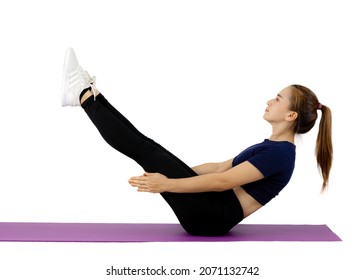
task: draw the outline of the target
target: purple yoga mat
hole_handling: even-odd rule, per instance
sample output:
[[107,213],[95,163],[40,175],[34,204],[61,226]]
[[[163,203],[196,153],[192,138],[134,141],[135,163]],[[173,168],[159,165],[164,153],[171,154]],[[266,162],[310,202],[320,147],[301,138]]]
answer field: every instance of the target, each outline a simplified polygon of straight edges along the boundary
[[231,230],[227,235],[214,237],[209,237],[193,236],[186,233],[179,224],[136,224],[124,223],[120,224],[106,223],[24,223],[0,222],[0,241],[7,242],[220,242],[243,241],[341,241],[341,239],[325,225],[306,225],[240,224]]

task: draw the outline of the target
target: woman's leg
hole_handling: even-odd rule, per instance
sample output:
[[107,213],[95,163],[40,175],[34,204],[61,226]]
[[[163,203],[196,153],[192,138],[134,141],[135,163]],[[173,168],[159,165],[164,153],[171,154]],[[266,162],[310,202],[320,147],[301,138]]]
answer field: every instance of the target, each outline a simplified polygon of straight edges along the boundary
[[173,154],[163,147],[157,143],[145,136],[135,128],[133,124],[127,119],[116,109],[111,105],[103,95],[101,95],[99,100],[105,107],[107,109],[117,118],[125,124],[132,131],[136,134],[143,138],[147,141],[149,141],[153,144],[159,146],[157,147],[169,156],[169,157],[173,158],[176,163],[178,163],[186,169],[191,175],[192,176],[196,176],[197,174],[187,165],[181,160]]
[[[163,174],[170,178],[181,178],[194,176],[198,175],[184,163],[160,145],[142,134],[119,112],[100,94],[95,99],[92,96],[82,103],[82,106],[105,140],[110,145],[120,152],[134,160],[147,172],[158,172]],[[215,192],[197,193],[185,193],[181,194],[165,192],[161,194],[173,210],[184,229],[191,234],[204,235],[220,235],[225,233],[242,220],[243,216],[242,210],[240,204],[233,191],[232,190],[220,193]]]
[[98,94],[95,101],[92,96],[82,103],[83,108],[102,136],[107,143],[114,148],[125,155],[134,160],[147,172],[159,172],[171,178],[178,178],[189,177],[197,175],[193,170],[167,150],[151,139],[145,136],[140,132],[119,112],[110,104],[102,94]]

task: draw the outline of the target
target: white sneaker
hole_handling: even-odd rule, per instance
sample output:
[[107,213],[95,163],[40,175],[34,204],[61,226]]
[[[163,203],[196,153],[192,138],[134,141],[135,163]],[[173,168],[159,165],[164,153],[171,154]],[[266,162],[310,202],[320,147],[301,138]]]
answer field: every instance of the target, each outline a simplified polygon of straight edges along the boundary
[[77,58],[73,49],[69,47],[66,52],[64,63],[63,78],[63,82],[61,100],[61,106],[80,106],[80,95],[83,90],[90,87],[95,97],[98,91],[95,87],[96,77],[91,78],[89,74],[79,65]]

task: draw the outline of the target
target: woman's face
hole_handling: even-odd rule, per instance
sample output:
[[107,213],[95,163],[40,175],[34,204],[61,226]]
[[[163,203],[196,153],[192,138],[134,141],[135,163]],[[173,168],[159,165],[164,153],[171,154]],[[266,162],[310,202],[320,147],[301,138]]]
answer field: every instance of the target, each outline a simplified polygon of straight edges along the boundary
[[272,99],[267,102],[268,107],[266,109],[263,118],[272,124],[291,120],[291,119],[295,113],[296,115],[296,113],[290,110],[291,102],[290,104],[291,87],[287,87],[278,93],[276,97]]

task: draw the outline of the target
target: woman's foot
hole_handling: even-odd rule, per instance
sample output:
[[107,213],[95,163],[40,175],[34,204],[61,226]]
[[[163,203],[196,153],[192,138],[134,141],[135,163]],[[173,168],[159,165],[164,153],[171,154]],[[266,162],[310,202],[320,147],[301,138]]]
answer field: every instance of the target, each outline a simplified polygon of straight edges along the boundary
[[80,106],[80,94],[86,89],[90,88],[95,98],[98,92],[95,86],[96,77],[91,77],[79,64],[73,48],[67,49],[64,63],[63,80],[62,93],[61,98],[61,102],[62,106]]

